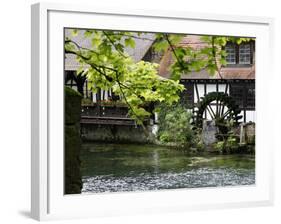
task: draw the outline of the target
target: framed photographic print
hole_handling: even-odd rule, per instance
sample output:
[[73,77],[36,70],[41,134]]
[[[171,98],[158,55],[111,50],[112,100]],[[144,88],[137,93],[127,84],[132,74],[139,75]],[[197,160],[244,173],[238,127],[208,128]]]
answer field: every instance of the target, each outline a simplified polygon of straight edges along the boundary
[[272,147],[270,137],[266,130],[270,129],[270,112],[266,93],[272,82],[268,77],[271,72],[272,29],[273,21],[268,18],[218,15],[181,12],[107,10],[93,7],[39,3],[32,6],[32,197],[32,217],[39,220],[66,218],[110,216],[143,213],[183,211],[197,209],[270,205],[273,200],[273,188]]

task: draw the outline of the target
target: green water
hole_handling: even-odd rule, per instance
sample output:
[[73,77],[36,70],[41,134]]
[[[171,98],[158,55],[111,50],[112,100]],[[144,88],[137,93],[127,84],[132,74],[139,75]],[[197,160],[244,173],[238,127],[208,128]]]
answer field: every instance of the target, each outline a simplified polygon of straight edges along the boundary
[[212,155],[208,154],[194,155],[178,150],[153,145],[129,144],[110,144],[88,143],[83,145],[83,149],[81,154],[83,187],[82,193],[116,192],[123,191],[141,191],[165,189],[204,187],[232,186],[245,185],[251,185],[255,183],[255,159],[254,155]]

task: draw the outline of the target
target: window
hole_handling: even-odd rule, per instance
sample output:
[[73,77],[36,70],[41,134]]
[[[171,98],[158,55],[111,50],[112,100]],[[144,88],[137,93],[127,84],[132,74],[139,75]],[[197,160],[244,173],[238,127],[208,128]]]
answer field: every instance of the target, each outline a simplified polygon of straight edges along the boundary
[[75,91],[79,90],[77,89],[77,85],[75,81],[76,80],[70,79],[72,80],[68,80],[65,84],[67,86],[75,90]]
[[65,86],[67,86],[71,88],[72,88],[77,91],[77,84],[75,80],[76,72],[74,71],[65,71]]
[[227,43],[225,47],[226,54],[226,58],[227,65],[249,65],[253,64],[254,44],[254,42],[248,42],[246,43],[241,43],[240,45],[232,43]]
[[250,44],[241,44],[239,47],[239,64],[251,64],[251,49]]
[[236,60],[235,45],[233,44],[228,44],[227,46],[226,44],[225,50],[227,53],[226,60],[228,65],[229,64],[236,64]]

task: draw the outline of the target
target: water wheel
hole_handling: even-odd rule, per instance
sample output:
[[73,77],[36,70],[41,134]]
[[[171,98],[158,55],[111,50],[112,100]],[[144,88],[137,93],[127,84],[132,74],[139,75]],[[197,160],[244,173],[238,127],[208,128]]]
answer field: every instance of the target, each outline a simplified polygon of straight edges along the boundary
[[227,94],[223,92],[211,92],[202,97],[194,111],[194,123],[197,128],[202,128],[204,118],[205,119],[214,120],[217,127],[218,127],[220,134],[227,134],[229,130],[228,125],[230,123],[234,125],[238,124],[240,119],[243,117],[240,114],[241,110],[239,108],[236,104],[233,98]]

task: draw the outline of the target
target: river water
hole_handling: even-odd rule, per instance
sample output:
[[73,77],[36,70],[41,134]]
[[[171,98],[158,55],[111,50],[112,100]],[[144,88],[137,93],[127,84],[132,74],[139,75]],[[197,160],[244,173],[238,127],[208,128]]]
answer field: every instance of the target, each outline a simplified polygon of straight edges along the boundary
[[230,186],[247,185],[251,185],[255,184],[255,155],[215,155],[209,154],[193,155],[189,153],[178,150],[153,145],[129,144],[113,144],[87,143],[83,145],[81,156],[82,177],[83,185],[82,193],[95,193],[110,192],[133,191],[142,191],[166,189],[189,188]]

